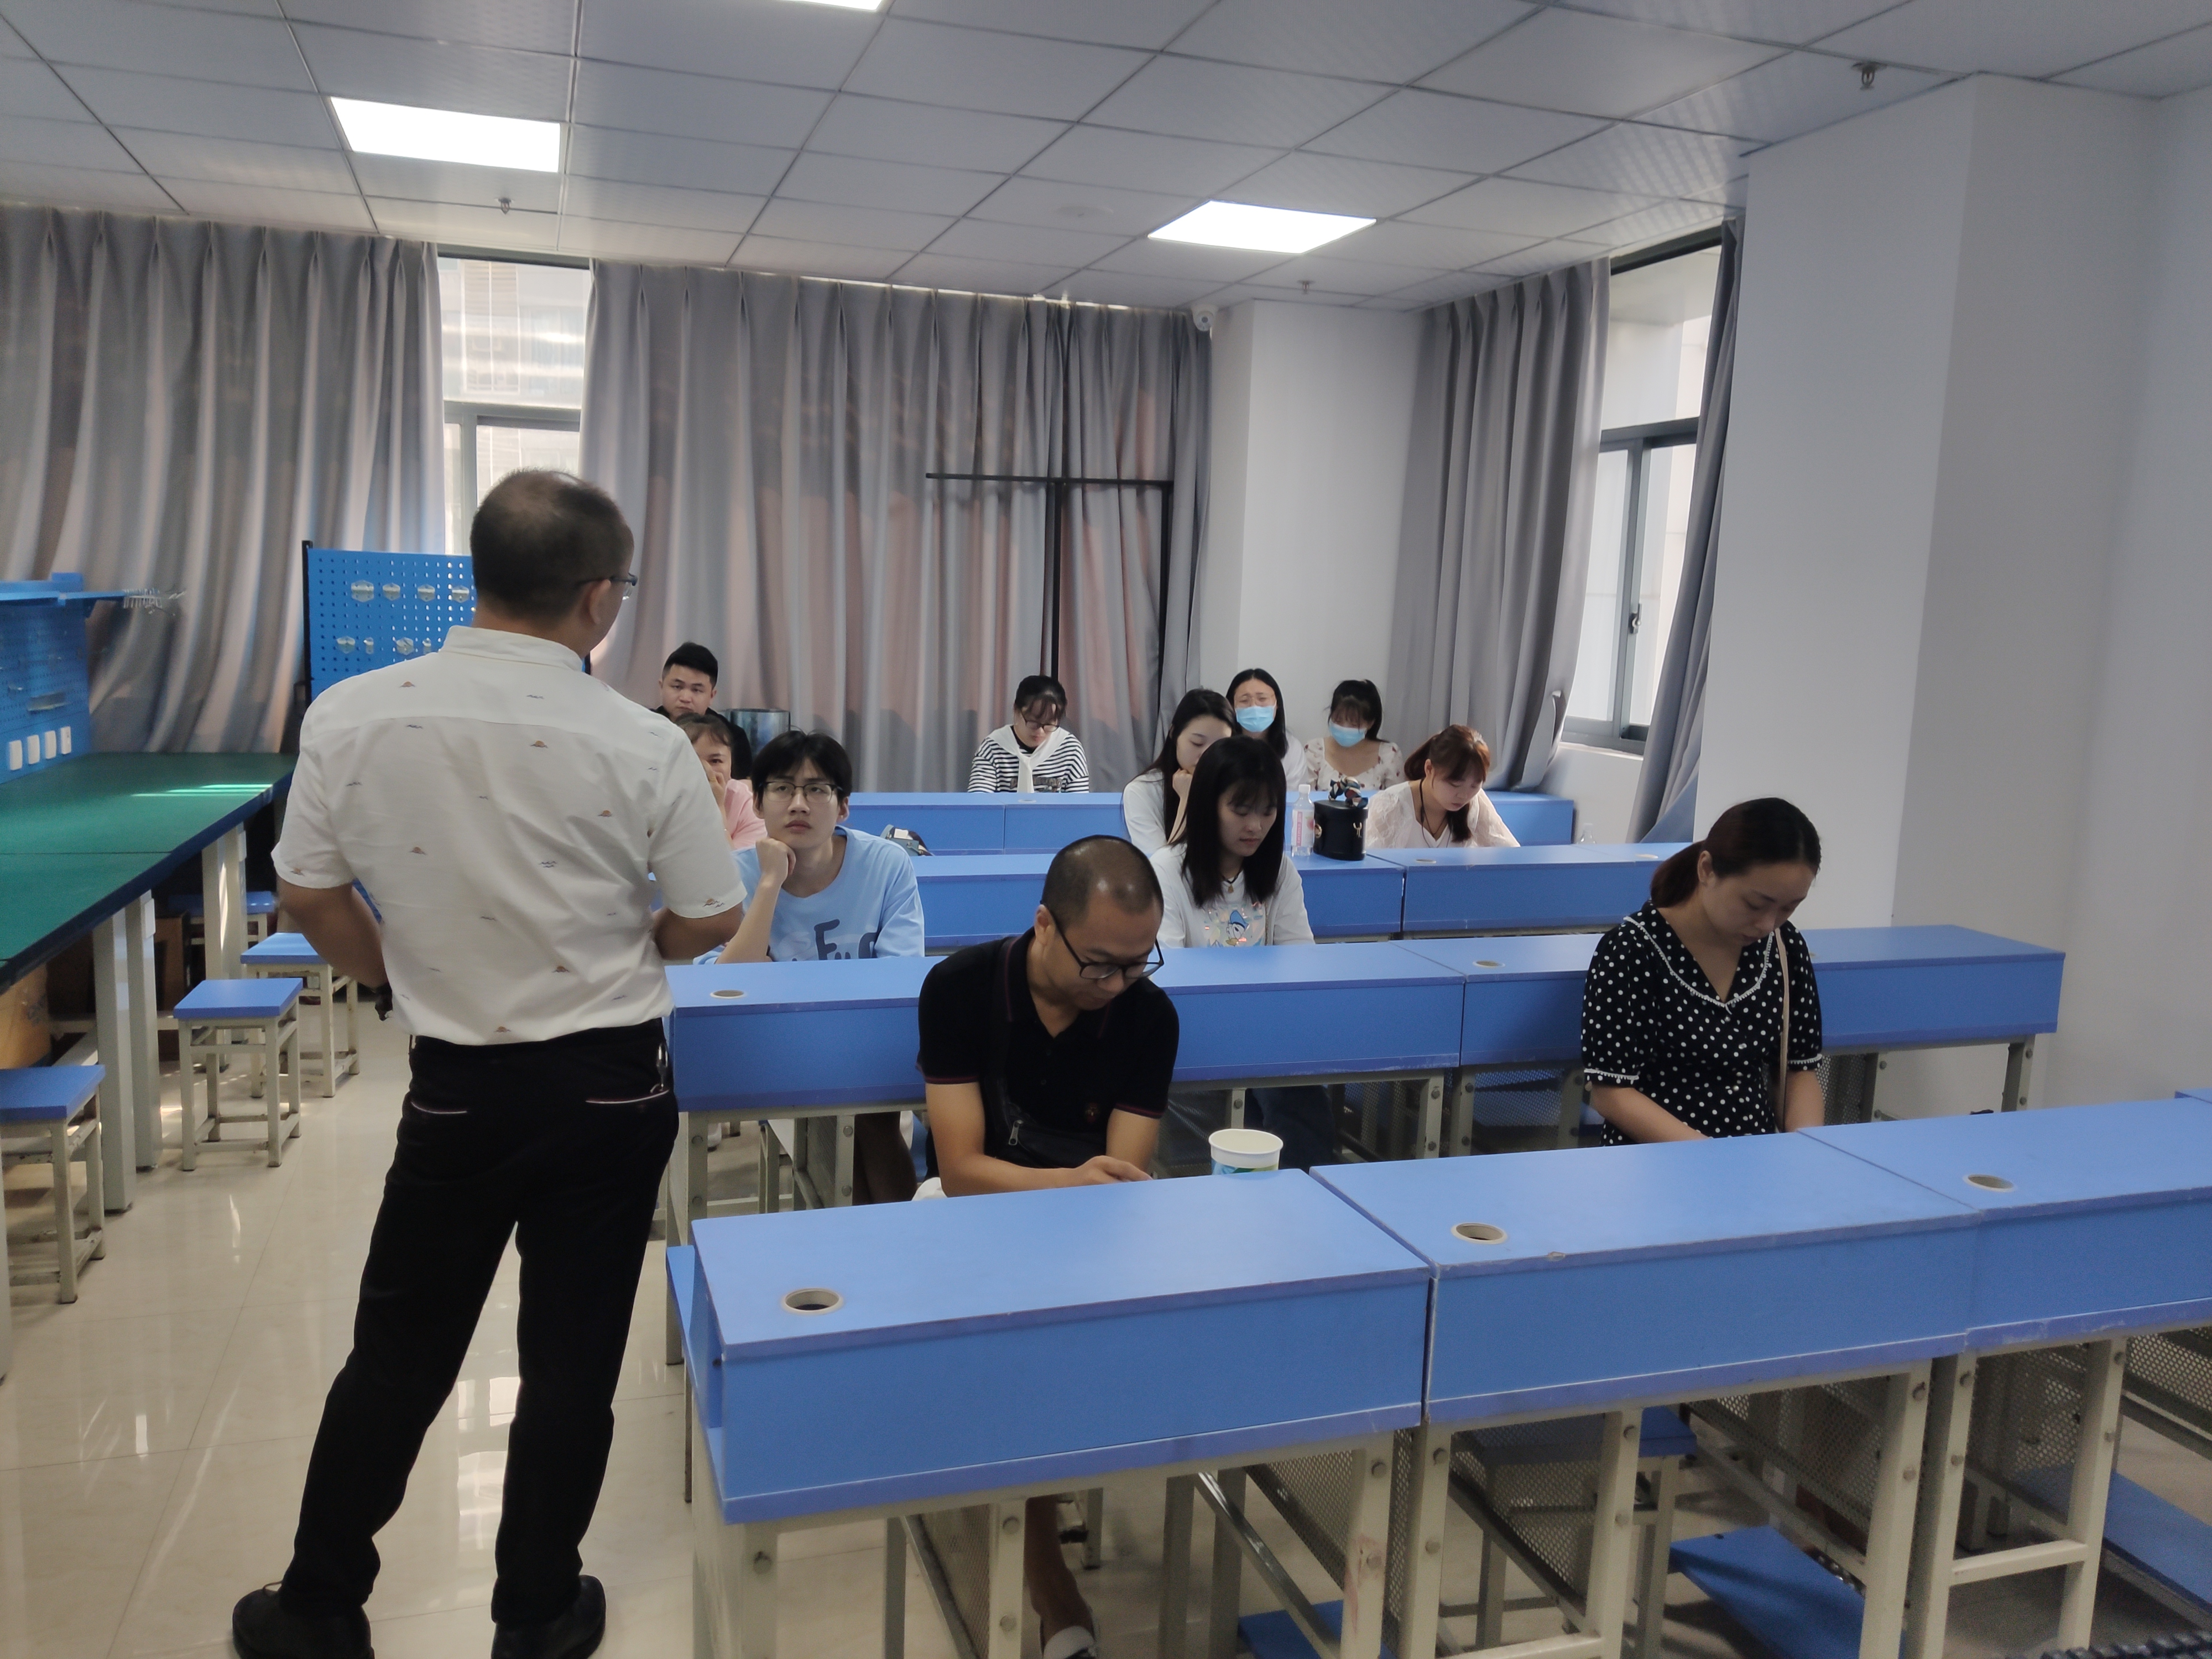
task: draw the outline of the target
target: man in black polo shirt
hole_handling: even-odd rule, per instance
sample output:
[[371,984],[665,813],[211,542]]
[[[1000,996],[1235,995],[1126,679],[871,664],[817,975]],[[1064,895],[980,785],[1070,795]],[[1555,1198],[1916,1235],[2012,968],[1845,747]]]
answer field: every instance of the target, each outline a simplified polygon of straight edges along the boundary
[[[1150,862],[1126,840],[1094,836],[1065,848],[1051,864],[1032,929],[1018,938],[969,948],[948,957],[928,974],[919,1000],[920,1067],[925,1078],[933,1169],[948,1196],[1147,1179],[1175,1062],[1179,1026],[1174,1005],[1150,977],[1162,965],[1156,943],[1164,901]],[[1082,1659],[1095,1655],[1090,1614],[1060,1548],[1055,1499],[1030,1499],[1026,1517],[1025,1571],[1046,1659]]]

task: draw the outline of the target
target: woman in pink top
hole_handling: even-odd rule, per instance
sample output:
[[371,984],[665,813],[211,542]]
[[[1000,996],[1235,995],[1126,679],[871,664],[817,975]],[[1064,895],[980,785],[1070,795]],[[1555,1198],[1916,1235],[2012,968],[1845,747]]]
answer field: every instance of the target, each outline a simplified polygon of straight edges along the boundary
[[732,776],[736,736],[729,723],[720,715],[708,712],[678,717],[675,723],[684,732],[721,801],[725,824],[731,847],[735,851],[752,847],[766,837],[767,827],[754,803],[750,781]]

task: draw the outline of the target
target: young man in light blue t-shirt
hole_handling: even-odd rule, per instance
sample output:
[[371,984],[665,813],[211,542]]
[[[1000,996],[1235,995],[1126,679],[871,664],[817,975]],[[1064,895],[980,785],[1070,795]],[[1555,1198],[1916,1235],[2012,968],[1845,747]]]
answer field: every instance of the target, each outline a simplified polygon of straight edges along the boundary
[[[843,828],[853,784],[852,763],[841,744],[826,733],[793,731],[775,738],[757,751],[751,771],[754,800],[767,825],[767,839],[734,855],[745,896],[738,933],[714,959],[723,963],[824,961],[924,954],[923,910],[910,856],[880,837]],[[911,1158],[899,1133],[898,1113],[862,1114],[855,1123],[855,1202],[904,1200],[915,1188]]]

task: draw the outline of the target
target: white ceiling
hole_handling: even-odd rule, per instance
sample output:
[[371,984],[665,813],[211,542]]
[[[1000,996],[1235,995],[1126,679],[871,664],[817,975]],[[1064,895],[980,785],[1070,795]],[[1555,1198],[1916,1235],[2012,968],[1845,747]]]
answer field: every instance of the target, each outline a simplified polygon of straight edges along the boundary
[[[1164,306],[1264,296],[1404,310],[1712,223],[1741,194],[1749,152],[1978,70],[2037,77],[2155,98],[2212,83],[2212,0],[894,0],[878,15],[775,0],[0,0],[0,196],[35,202],[386,233],[452,243]],[[349,155],[329,114],[328,94],[567,122],[566,172],[556,176]],[[1146,234],[1208,197],[1374,216],[1377,225],[1297,258],[1145,240]],[[1856,65],[1883,65],[1865,90]]]

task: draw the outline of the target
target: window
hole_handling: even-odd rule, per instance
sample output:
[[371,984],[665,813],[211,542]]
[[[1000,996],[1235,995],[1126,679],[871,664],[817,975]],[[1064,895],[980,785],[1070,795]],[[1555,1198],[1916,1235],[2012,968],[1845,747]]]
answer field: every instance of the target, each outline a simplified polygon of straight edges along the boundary
[[1687,527],[1717,250],[1705,247],[1615,275],[1612,279],[1601,440],[1580,651],[1568,710],[1567,735],[1577,741],[1639,749],[1648,730],[1672,622]]
[[578,465],[586,318],[591,293],[591,276],[586,269],[441,256],[439,262],[443,329],[446,466],[449,550],[465,550],[470,522],[484,494],[506,474],[523,467],[574,470]]

